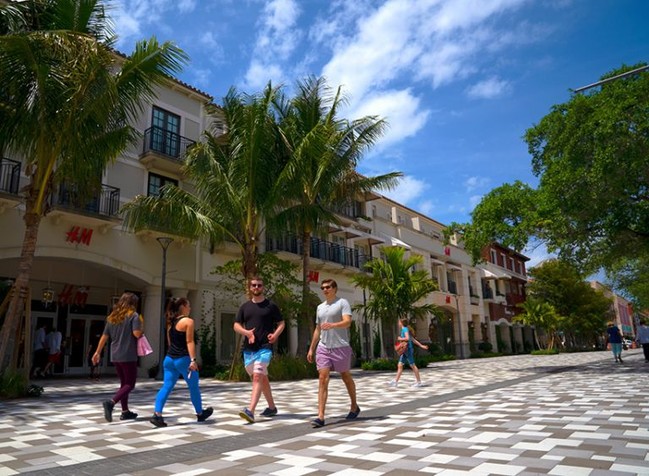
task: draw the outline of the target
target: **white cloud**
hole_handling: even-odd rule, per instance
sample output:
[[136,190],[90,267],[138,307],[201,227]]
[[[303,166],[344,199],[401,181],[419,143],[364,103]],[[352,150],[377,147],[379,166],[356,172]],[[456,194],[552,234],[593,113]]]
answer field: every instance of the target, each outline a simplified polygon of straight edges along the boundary
[[467,91],[468,96],[472,98],[479,98],[490,99],[501,95],[508,91],[510,85],[508,81],[498,79],[497,77],[491,77],[475,84],[468,88]]
[[471,176],[464,183],[467,193],[477,189],[482,188],[486,186],[490,183],[490,179],[486,177]]
[[365,97],[363,103],[358,105],[357,109],[350,113],[350,117],[356,118],[368,115],[376,115],[387,120],[389,126],[385,134],[377,145],[377,149],[382,149],[407,137],[415,135],[425,124],[430,112],[426,110],[420,110],[420,100],[411,94],[409,90],[383,91]]
[[556,256],[548,252],[544,244],[537,244],[530,244],[527,248],[523,250],[522,254],[526,256],[531,259],[526,263],[526,269],[530,269],[544,261],[548,259],[556,258]]
[[426,200],[422,202],[421,202],[417,205],[416,210],[429,217],[431,217],[436,208],[434,204],[431,200]]
[[181,13],[185,13],[194,11],[195,8],[197,3],[197,0],[181,0],[177,2],[178,9]]
[[259,30],[248,70],[245,75],[245,83],[244,88],[258,89],[266,84],[271,80],[276,84],[285,82],[281,63],[288,60],[294,52],[302,35],[302,31],[296,25],[301,11],[298,3],[294,0],[270,0],[265,6],[260,15]]
[[400,181],[398,186],[394,189],[383,193],[384,195],[397,202],[402,204],[407,205],[419,197],[428,189],[428,185],[425,181],[419,180],[410,176],[404,176]]

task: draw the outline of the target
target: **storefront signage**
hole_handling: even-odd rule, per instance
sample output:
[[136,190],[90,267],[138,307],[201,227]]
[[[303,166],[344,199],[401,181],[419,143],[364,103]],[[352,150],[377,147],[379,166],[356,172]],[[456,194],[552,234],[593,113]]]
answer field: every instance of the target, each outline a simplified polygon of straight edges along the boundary
[[70,284],[64,284],[63,289],[58,295],[58,299],[57,300],[59,305],[75,305],[83,308],[86,304],[88,297],[89,287],[85,286],[77,286]]
[[308,271],[308,282],[319,282],[319,272],[317,271]]
[[66,232],[66,242],[81,244],[90,245],[91,240],[93,232],[93,229],[86,228],[82,228],[78,226],[73,226],[70,231]]

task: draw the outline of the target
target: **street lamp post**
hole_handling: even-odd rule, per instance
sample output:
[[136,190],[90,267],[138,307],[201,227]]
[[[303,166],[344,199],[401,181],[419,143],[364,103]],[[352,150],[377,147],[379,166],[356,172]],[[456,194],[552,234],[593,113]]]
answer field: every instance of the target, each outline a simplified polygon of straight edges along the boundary
[[456,304],[457,315],[458,325],[458,334],[460,349],[460,358],[464,360],[464,352],[462,336],[462,325],[460,312],[458,299],[458,295],[456,293],[454,296]]
[[156,376],[156,380],[162,380],[164,375],[163,362],[165,354],[166,320],[165,312],[166,294],[166,264],[167,250],[170,244],[174,241],[173,238],[167,237],[158,237],[156,239],[162,248],[163,255],[162,256],[161,294],[160,307],[160,314],[161,318],[160,323],[159,358],[158,365],[158,371]]

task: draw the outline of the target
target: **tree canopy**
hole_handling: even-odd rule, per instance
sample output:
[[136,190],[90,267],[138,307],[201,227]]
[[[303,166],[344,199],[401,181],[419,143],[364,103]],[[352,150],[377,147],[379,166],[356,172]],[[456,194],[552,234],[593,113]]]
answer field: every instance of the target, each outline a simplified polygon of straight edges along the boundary
[[[467,247],[477,262],[484,246],[495,241],[519,251],[534,240],[544,243],[549,251],[589,272],[602,268],[612,273],[622,268],[629,274],[647,268],[649,248],[649,71],[642,72],[611,81],[583,94],[575,94],[568,102],[553,106],[550,112],[526,132],[524,137],[532,157],[532,171],[540,179],[537,188],[518,182],[502,185],[487,194],[473,212],[471,224],[452,224],[449,231],[461,231]],[[635,69],[642,65],[624,66],[605,75],[602,80]]]

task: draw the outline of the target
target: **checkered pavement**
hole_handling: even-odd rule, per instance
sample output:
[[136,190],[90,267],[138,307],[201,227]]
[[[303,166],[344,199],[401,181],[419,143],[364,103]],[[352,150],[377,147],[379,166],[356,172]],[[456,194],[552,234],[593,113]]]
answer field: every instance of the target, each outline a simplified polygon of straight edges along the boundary
[[[154,428],[148,421],[160,381],[141,380],[131,396],[131,410],[140,414],[137,421],[119,422],[119,404],[112,424],[104,421],[101,402],[115,392],[117,381],[49,380],[42,398],[0,402],[0,476],[23,473],[49,474],[182,475],[217,474],[224,475],[343,475],[366,476],[418,474],[459,475],[649,475],[649,363],[645,363],[640,350],[625,352],[625,364],[615,364],[609,352],[562,354],[554,356],[518,356],[433,363],[421,373],[426,386],[412,389],[413,374],[406,370],[397,389],[387,386],[394,373],[354,372],[362,413],[357,421],[344,421],[350,405],[341,379],[331,380],[325,428],[312,429],[308,422],[314,417],[317,406],[317,380],[271,383],[280,413],[274,418],[258,417],[254,425],[247,424],[236,415],[249,400],[250,384],[202,380],[203,406],[214,406],[214,416],[205,423],[197,423],[184,382],[179,382],[164,410],[168,428]],[[265,407],[261,400],[258,413]]]

